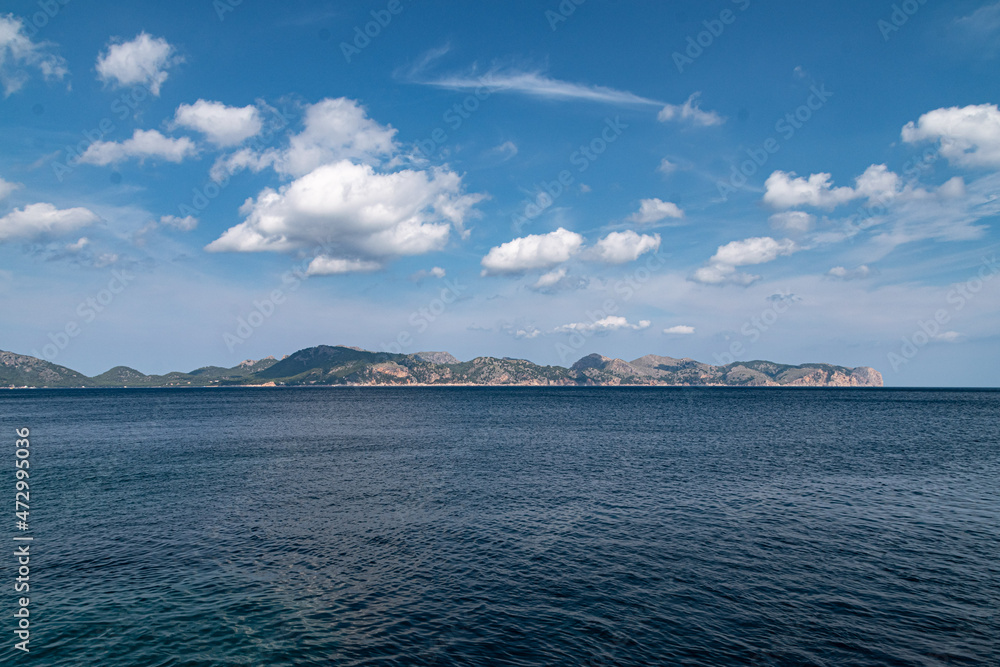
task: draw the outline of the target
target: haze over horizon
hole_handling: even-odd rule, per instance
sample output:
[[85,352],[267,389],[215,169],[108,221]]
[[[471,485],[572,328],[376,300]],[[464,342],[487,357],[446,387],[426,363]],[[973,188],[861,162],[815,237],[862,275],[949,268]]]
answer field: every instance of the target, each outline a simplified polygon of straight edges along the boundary
[[8,2],[0,16],[0,241],[1,349],[42,358],[92,376],[122,364],[152,374],[282,355],[320,344],[409,353],[440,349],[458,357],[507,356],[566,367],[591,352],[630,360],[650,353],[717,364],[744,359],[875,367],[889,386],[997,386],[1000,331],[1000,108],[1000,1],[854,2],[817,6],[737,0],[704,2],[518,1],[496,6],[393,0],[353,3],[292,2],[270,7],[226,0],[137,5],[67,2]]

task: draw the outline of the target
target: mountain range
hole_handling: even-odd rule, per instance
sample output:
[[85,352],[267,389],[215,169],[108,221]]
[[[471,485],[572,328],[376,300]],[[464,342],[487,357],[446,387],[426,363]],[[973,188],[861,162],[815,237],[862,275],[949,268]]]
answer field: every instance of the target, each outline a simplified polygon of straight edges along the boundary
[[541,366],[522,359],[479,357],[463,363],[447,352],[422,352],[411,354],[373,352],[354,347],[322,345],[301,350],[279,360],[273,357],[245,361],[232,368],[209,366],[186,372],[173,372],[162,375],[148,375],[121,365],[94,377],[33,357],[0,350],[0,388],[176,387],[379,385],[583,386],[643,385],[730,386],[803,386],[882,387],[882,374],[870,367],[851,368],[823,363],[809,363],[796,366],[757,360],[714,366],[689,359],[647,355],[629,362],[593,354],[583,357],[570,367]]

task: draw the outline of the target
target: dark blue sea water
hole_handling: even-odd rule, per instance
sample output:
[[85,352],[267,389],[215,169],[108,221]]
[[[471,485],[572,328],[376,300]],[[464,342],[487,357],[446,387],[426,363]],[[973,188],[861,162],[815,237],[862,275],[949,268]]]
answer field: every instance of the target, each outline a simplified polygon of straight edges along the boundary
[[13,651],[15,557],[2,556],[2,664],[127,666],[217,665],[1000,665],[1000,391],[958,391],[625,388],[336,388],[270,389],[7,391],[0,394],[3,482],[10,509],[2,534],[13,544],[14,427],[31,428],[31,654]]

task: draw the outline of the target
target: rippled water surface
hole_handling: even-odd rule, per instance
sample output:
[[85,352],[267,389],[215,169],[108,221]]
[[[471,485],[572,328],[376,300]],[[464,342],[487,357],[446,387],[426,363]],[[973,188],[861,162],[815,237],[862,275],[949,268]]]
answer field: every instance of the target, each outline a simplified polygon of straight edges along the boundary
[[469,388],[275,389],[12,391],[0,393],[0,422],[9,446],[4,476],[12,503],[14,426],[32,429],[31,655],[13,651],[14,557],[4,557],[2,664],[136,666],[195,665],[798,665],[1000,665],[1000,391],[956,391],[625,388],[567,389]]

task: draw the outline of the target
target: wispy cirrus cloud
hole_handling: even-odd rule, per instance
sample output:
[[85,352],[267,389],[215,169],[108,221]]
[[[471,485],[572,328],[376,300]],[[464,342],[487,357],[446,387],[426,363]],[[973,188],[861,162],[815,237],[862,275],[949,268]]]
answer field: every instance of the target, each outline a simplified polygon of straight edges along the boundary
[[495,67],[480,75],[474,70],[464,73],[429,76],[424,72],[428,61],[426,57],[421,63],[409,71],[406,77],[412,83],[459,91],[474,90],[486,87],[493,93],[511,93],[558,101],[581,101],[617,105],[640,106],[664,106],[662,102],[629,92],[605,86],[564,81],[553,78],[538,69],[526,69]]

